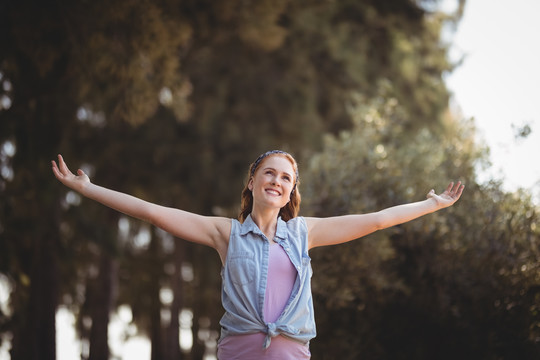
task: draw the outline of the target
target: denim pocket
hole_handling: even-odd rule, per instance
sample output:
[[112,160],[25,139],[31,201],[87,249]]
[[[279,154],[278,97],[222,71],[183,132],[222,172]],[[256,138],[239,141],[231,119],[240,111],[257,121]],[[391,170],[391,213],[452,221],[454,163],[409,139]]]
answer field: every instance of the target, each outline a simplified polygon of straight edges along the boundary
[[231,255],[228,262],[231,279],[232,282],[238,285],[245,285],[250,283],[255,280],[256,270],[255,262],[253,253],[248,252],[238,252]]

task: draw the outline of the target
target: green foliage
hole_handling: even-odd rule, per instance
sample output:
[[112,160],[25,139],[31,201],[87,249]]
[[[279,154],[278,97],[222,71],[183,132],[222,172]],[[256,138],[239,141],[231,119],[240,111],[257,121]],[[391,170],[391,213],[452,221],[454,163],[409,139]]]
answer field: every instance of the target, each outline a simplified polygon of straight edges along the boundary
[[327,137],[323,151],[310,161],[303,192],[310,215],[323,216],[376,211],[385,207],[418,200],[435,184],[439,193],[450,180],[463,180],[467,185],[464,196],[454,207],[406,224],[379,232],[351,243],[313,252],[314,286],[319,334],[312,346],[316,358],[421,359],[486,358],[504,358],[513,352],[524,358],[534,358],[540,351],[537,343],[539,318],[538,313],[539,284],[537,251],[540,239],[537,227],[538,210],[527,193],[508,194],[501,191],[501,184],[478,185],[474,172],[475,164],[482,161],[484,152],[474,144],[472,124],[447,117],[439,133],[424,127],[413,134],[404,129],[408,114],[393,97],[380,96],[375,102],[354,97],[350,109],[355,125],[353,130]]
[[180,68],[180,50],[187,45],[192,33],[190,25],[185,21],[179,21],[175,4],[159,4],[151,1],[135,2],[114,0],[106,2],[87,2],[68,10],[66,29],[70,34],[68,39],[71,45],[84,44],[86,46],[74,46],[71,54],[74,58],[70,69],[77,77],[79,101],[106,113],[108,121],[123,121],[137,125],[144,122],[155,113],[160,105],[160,93],[167,90],[171,99],[162,99],[162,103],[174,108],[179,119],[185,119],[189,114],[189,106],[185,100],[189,94],[189,81],[183,78]]
[[[473,143],[474,124],[457,122],[446,113],[448,95],[442,75],[451,69],[440,35],[443,25],[456,20],[429,10],[429,1],[392,0],[210,1],[21,1],[3,4],[0,14],[0,67],[3,95],[9,98],[0,111],[0,142],[14,144],[15,154],[2,157],[0,187],[0,271],[13,282],[12,316],[2,316],[1,331],[12,331],[17,349],[50,350],[54,333],[54,310],[61,303],[79,315],[81,337],[89,338],[88,317],[110,304],[94,295],[118,290],[117,304],[129,304],[140,331],[150,336],[156,349],[167,335],[158,310],[174,310],[158,301],[160,286],[175,289],[175,299],[194,312],[194,334],[203,318],[217,330],[219,316],[219,259],[211,250],[172,240],[139,222],[121,218],[115,213],[61,188],[51,174],[48,161],[61,151],[73,168],[84,167],[96,183],[158,203],[200,213],[234,217],[247,166],[258,153],[275,147],[295,152],[303,169],[305,212],[320,215],[371,211],[413,199],[450,179],[463,179],[475,195],[461,200],[457,208],[408,225],[372,235],[369,239],[314,254],[316,270],[314,289],[318,307],[319,338],[314,343],[314,356],[335,358],[380,357],[389,351],[384,314],[420,314],[430,320],[419,324],[416,333],[445,328],[451,319],[455,329],[476,329],[465,321],[474,308],[486,308],[484,298],[497,306],[481,318],[483,322],[510,320],[499,316],[517,313],[508,331],[532,327],[526,335],[535,339],[538,328],[537,261],[531,249],[538,245],[537,212],[524,193],[516,197],[501,191],[498,183],[486,188],[475,185],[474,170],[485,152]],[[106,284],[98,274],[108,263],[118,267],[117,283]],[[194,267],[192,281],[178,279],[182,264]],[[204,350],[197,340],[191,357],[201,357]],[[149,236],[145,247],[135,241],[146,229]],[[485,331],[482,340],[502,334]],[[23,341],[44,338],[30,347]],[[423,348],[411,341],[411,349],[419,351]],[[462,296],[452,298],[454,286]],[[460,273],[461,282],[448,275]],[[127,232],[117,226],[128,223]]]

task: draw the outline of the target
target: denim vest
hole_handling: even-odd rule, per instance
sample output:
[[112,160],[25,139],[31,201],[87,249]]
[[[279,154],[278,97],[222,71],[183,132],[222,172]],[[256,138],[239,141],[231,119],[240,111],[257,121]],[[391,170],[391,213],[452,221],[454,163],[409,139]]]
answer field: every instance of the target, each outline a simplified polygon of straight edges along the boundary
[[298,274],[290,297],[282,313],[276,322],[270,324],[264,320],[263,311],[268,271],[269,241],[249,215],[242,224],[236,220],[232,220],[232,225],[226,260],[222,272],[222,301],[225,313],[220,322],[221,328],[221,339],[227,336],[261,332],[267,334],[262,348],[268,348],[272,338],[280,334],[304,344],[308,345],[310,340],[315,337],[316,333],[311,287],[312,269],[308,253],[307,228],[304,217],[297,217],[285,222],[279,217],[274,240],[284,249]]

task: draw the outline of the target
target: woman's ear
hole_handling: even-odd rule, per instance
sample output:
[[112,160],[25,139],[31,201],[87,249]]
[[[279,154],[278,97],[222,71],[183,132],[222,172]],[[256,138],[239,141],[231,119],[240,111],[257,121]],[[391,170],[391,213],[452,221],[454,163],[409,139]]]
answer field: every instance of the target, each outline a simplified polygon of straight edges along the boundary
[[248,189],[251,191],[253,191],[253,177],[251,177],[248,183]]

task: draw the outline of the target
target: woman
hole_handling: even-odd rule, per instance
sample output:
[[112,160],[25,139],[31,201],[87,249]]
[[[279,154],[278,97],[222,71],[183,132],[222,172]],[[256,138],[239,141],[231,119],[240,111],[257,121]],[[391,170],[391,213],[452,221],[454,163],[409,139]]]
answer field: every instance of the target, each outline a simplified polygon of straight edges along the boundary
[[316,335],[310,281],[312,273],[308,252],[312,248],[343,243],[362,237],[375,231],[406,222],[454,204],[461,196],[465,185],[450,183],[443,193],[438,195],[431,189],[426,200],[392,207],[373,213],[322,218],[298,217],[300,201],[298,166],[292,155],[275,149],[260,155],[250,167],[246,184],[242,194],[242,205],[239,221],[220,217],[208,217],[158,205],[93,184],[81,169],[75,175],[69,170],[62,157],[58,155],[58,165],[53,160],[52,170],[60,182],[87,197],[126,214],[148,222],[180,238],[215,248],[223,263],[222,280],[222,301],[225,313],[220,322],[222,329],[218,347],[219,360],[242,359],[310,359],[309,342]]

